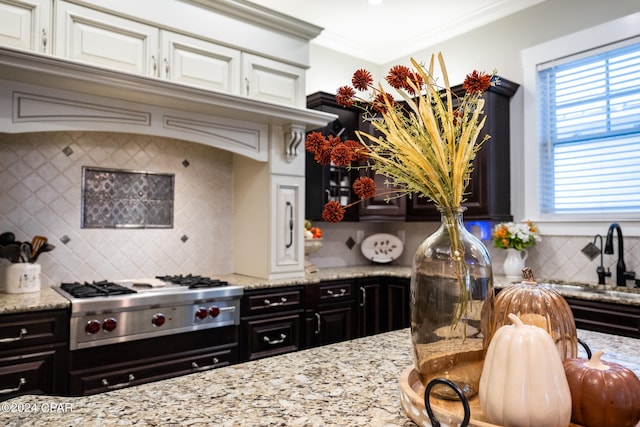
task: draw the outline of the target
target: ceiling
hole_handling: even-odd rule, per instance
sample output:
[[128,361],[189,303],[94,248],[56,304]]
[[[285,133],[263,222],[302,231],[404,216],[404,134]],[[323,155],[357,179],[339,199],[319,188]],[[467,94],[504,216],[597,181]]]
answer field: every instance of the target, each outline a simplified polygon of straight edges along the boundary
[[324,30],[312,43],[378,64],[386,63],[492,22],[546,0],[384,0],[378,5],[369,5],[367,0],[251,0],[256,4],[324,28]]

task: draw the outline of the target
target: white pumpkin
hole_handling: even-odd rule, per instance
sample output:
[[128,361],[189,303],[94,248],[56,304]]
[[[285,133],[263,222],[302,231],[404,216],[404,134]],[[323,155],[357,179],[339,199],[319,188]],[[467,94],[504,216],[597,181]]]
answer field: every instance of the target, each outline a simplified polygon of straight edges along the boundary
[[492,423],[507,427],[567,427],[570,422],[572,406],[571,395],[561,358],[551,336],[543,328],[524,324],[515,314],[508,314],[513,325],[504,325],[497,330],[488,347],[480,380],[479,391],[480,403],[484,413]]

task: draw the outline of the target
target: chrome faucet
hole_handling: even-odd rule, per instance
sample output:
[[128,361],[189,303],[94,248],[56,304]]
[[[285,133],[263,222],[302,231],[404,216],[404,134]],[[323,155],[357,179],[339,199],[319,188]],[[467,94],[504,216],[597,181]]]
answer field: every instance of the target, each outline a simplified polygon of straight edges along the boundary
[[616,285],[621,286],[626,286],[626,280],[635,280],[635,272],[626,271],[624,260],[623,236],[622,234],[621,227],[616,223],[612,223],[608,229],[604,251],[605,254],[613,254],[613,235],[614,229],[617,233],[618,241],[618,260],[616,266]]

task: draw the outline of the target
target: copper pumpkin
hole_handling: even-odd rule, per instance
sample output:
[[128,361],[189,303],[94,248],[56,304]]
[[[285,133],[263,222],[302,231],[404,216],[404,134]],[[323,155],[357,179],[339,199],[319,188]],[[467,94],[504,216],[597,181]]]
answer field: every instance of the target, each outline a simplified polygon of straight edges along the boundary
[[541,327],[551,335],[557,348],[562,360],[577,357],[578,341],[574,318],[571,309],[565,299],[555,290],[538,285],[533,276],[531,269],[527,267],[523,270],[524,280],[520,283],[507,286],[498,293],[495,299],[494,314],[489,330],[489,339],[501,326],[512,324],[508,317],[512,313],[518,316],[523,323]]
[[588,427],[635,427],[640,420],[640,381],[633,371],[619,364],[600,360],[603,351],[596,351],[589,360],[579,358],[565,360],[563,363],[572,398],[572,422]]

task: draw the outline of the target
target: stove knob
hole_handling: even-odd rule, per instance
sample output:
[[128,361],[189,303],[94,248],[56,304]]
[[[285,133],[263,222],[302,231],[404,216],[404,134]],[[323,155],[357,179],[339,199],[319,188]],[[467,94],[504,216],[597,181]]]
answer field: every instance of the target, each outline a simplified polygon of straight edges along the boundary
[[85,330],[87,334],[91,334],[92,335],[97,333],[100,331],[101,325],[99,321],[97,320],[89,320],[85,326]]
[[195,315],[195,317],[200,320],[202,320],[206,318],[207,316],[207,312],[206,308],[202,307],[200,307],[196,310]]
[[209,315],[214,318],[218,316],[220,313],[220,308],[216,306],[213,306],[209,308]]
[[157,327],[159,327],[163,325],[165,323],[166,319],[165,315],[161,313],[156,313],[152,318],[152,324]]
[[117,320],[114,318],[108,318],[103,321],[102,327],[105,332],[111,332],[116,329],[117,324]]

